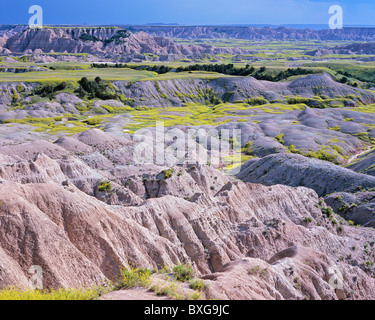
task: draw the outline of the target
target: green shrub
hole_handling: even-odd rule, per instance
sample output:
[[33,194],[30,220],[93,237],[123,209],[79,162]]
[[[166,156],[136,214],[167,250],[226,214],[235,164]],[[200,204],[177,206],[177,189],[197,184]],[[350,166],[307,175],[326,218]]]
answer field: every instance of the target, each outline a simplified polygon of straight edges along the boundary
[[191,299],[194,300],[200,300],[202,297],[200,293],[198,292],[194,292],[196,293],[192,294]]
[[331,128],[328,128],[335,131],[340,131],[341,127],[342,126],[337,125]]
[[172,272],[171,271],[169,267],[165,264],[159,269],[159,273],[163,274],[168,273]]
[[332,146],[333,151],[334,150],[341,155],[345,154],[344,153],[342,149],[338,146],[334,145],[335,146]]
[[94,117],[90,118],[84,121],[88,124],[91,125],[99,125],[102,121],[102,119],[98,117]]
[[252,143],[250,140],[249,143],[248,141],[242,149],[242,152],[247,155],[251,155],[252,153]]
[[284,134],[283,133],[278,135],[274,138],[279,142],[279,143],[284,144],[284,139],[283,141]]
[[116,285],[116,289],[126,288],[127,289],[132,288],[138,286],[147,287],[150,283],[150,277],[152,273],[152,271],[146,268],[137,268],[135,269],[129,269],[131,270],[123,269],[121,271],[121,278],[119,281]]
[[189,287],[192,289],[201,291],[205,286],[203,280],[199,279],[191,279],[189,282]]
[[111,84],[102,80],[100,77],[96,77],[94,81],[88,80],[87,76],[82,78],[82,79],[78,81],[79,85],[80,86],[76,92],[77,94],[78,92],[79,97],[83,98],[87,95],[89,99],[99,98],[100,99],[104,100],[117,99],[117,97],[115,93],[111,91]]
[[25,87],[22,85],[17,85],[16,89],[18,93],[22,93],[26,91]]
[[175,266],[173,269],[173,271],[175,275],[176,280],[183,282],[190,280],[194,275],[194,271],[192,267],[191,266],[186,264],[182,264],[182,265]]
[[331,218],[333,216],[333,212],[331,208],[329,207],[323,207],[322,209],[321,207],[322,214],[328,216],[326,217]]
[[99,186],[98,189],[101,192],[107,192],[111,191],[111,182],[107,181],[101,181]]
[[256,106],[268,104],[269,102],[269,101],[262,97],[255,97],[257,98],[252,98],[245,100],[245,102],[252,106]]
[[337,157],[336,155],[329,153],[323,150],[319,150],[315,152],[309,152],[303,155],[307,156],[305,157],[316,158],[324,161],[335,162],[335,161]]
[[309,223],[313,222],[312,221],[312,218],[310,217],[304,217],[303,221],[304,219],[304,222]]
[[50,97],[50,99],[53,95],[55,93],[59,91],[65,90],[67,86],[67,83],[65,82],[61,82],[59,83],[53,83],[55,84],[50,83],[46,83],[40,86],[39,86],[33,90],[33,94],[40,95],[38,96],[45,97]]
[[174,170],[172,169],[166,169],[168,170],[163,170],[162,173],[164,175],[164,179],[168,179],[171,178],[174,172]]
[[289,151],[293,153],[302,155],[306,157],[319,159],[324,161],[335,162],[337,158],[338,157],[334,154],[329,153],[323,150],[313,151],[312,151],[305,153],[300,150],[299,150],[293,145],[289,145],[288,148]]
[[292,144],[288,146],[288,150],[293,153],[300,154],[302,154],[302,152],[295,147],[296,146]]
[[12,97],[12,103],[16,103],[18,101],[19,97],[19,95],[17,94],[13,94]]

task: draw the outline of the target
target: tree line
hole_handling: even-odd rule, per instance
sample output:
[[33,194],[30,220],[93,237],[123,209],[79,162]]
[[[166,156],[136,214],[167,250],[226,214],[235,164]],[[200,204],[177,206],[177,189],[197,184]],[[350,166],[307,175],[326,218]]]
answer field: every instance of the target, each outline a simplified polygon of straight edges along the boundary
[[[195,65],[183,66],[174,69],[175,72],[191,72],[195,71],[214,72],[227,75],[240,76],[251,76],[259,80],[264,80],[276,82],[286,79],[292,76],[305,75],[317,73],[317,70],[305,69],[299,67],[294,69],[290,68],[281,71],[276,74],[269,72],[267,68],[263,66],[258,69],[248,64],[244,67],[235,67],[234,64],[193,64]],[[103,64],[93,63],[91,68],[127,68],[139,70],[144,70],[156,72],[159,74],[167,73],[173,70],[173,68],[165,65],[144,66],[123,64],[119,63],[113,64]]]

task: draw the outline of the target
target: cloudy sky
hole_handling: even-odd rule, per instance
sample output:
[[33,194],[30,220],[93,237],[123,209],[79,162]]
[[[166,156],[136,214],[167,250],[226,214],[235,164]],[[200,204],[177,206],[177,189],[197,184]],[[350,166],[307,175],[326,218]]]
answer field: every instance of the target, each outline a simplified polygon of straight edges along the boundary
[[50,0],[0,0],[0,24],[27,24],[31,15],[27,12],[31,5],[40,5],[44,11],[44,24],[134,24],[157,23],[175,23],[189,25],[202,24],[206,25],[237,24],[327,24],[330,17],[328,10],[331,5],[338,4],[342,6],[344,11],[344,25],[375,25],[375,0],[344,0],[338,1],[312,0],[182,0],[62,0],[58,1]]

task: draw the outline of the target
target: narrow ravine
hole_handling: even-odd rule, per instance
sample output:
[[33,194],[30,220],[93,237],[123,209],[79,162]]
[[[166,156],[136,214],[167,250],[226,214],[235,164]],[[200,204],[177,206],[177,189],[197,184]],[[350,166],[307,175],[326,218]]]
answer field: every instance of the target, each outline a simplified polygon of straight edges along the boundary
[[366,150],[354,155],[351,157],[349,159],[346,165],[347,166],[354,162],[357,159],[361,156],[365,154],[371,150],[372,148],[372,146],[368,146],[368,148]]

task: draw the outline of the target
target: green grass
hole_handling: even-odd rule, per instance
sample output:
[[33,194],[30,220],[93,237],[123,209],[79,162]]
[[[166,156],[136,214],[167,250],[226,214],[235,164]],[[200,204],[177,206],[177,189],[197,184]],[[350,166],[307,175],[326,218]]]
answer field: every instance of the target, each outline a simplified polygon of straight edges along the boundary
[[358,79],[362,81],[366,81],[374,83],[375,81],[375,65],[371,64],[360,64],[347,61],[348,62],[333,63],[335,62],[323,62],[309,63],[305,66],[317,67],[321,67],[328,68],[335,72],[340,72],[342,73],[347,72],[351,75],[353,79]]
[[175,266],[173,269],[174,274],[177,281],[184,282],[192,279],[194,275],[194,271],[192,267],[191,266],[186,264],[182,264],[182,265]]
[[92,300],[97,298],[101,295],[109,291],[109,289],[103,286],[99,286],[91,288],[68,289],[46,290],[29,290],[23,291],[15,287],[11,287],[7,289],[0,290],[0,300]]
[[79,80],[83,77],[92,78],[99,77],[105,80],[111,80],[138,81],[146,79],[152,79],[158,76],[158,74],[154,72],[144,71],[140,71],[129,69],[94,69],[72,70],[52,70],[40,72],[29,72],[24,74],[10,73],[3,73],[0,80],[2,82],[22,81],[25,82],[40,82],[42,83],[54,81],[73,81],[75,82]]
[[174,172],[174,170],[172,169],[166,169],[168,170],[163,170],[162,173],[164,177],[164,179],[168,179],[171,178]]
[[360,106],[355,108],[349,109],[352,111],[360,112],[365,113],[375,113],[375,104],[370,104],[372,105]]
[[292,153],[299,154],[309,158],[315,158],[320,160],[327,161],[334,163],[338,162],[337,161],[338,153],[338,149],[342,154],[342,152],[341,148],[332,148],[336,154],[328,152],[322,149],[316,150],[318,151],[314,151],[302,152],[304,151],[297,149],[293,144],[288,146],[288,151]]
[[284,134],[283,133],[278,135],[274,138],[279,142],[279,143],[284,144],[284,139],[283,141]]
[[[83,116],[65,115],[71,117],[75,116],[78,120],[71,120],[60,123],[63,117],[41,118],[28,117],[24,119],[10,119],[3,122],[7,124],[15,123],[33,126],[35,132],[44,132],[50,134],[54,134],[65,133],[69,135],[85,131],[94,127],[100,128],[100,125],[108,121],[117,114],[127,113],[132,116],[132,122],[127,124],[124,128],[128,133],[133,133],[142,128],[154,127],[156,123],[162,121],[165,127],[171,127],[177,125],[199,126],[203,125],[218,126],[233,121],[249,121],[248,118],[259,113],[263,113],[280,114],[294,110],[304,110],[305,104],[293,105],[273,104],[251,107],[245,103],[223,103],[213,106],[204,105],[192,103],[188,103],[182,107],[153,108],[151,107],[139,107],[135,108],[127,107],[116,107],[105,105],[101,106],[111,114],[97,114],[93,117],[90,115]],[[238,115],[237,112],[244,110],[251,110],[254,115]],[[86,106],[81,108],[82,112],[90,111],[90,107]]]
[[123,289],[128,289],[141,286],[142,287],[147,287],[150,285],[151,279],[152,270],[145,268],[130,268],[129,270],[127,269],[122,269],[121,271],[121,275],[120,280],[116,283],[115,288],[116,290]]
[[101,181],[98,187],[98,191],[103,192],[110,192],[112,188],[111,183],[112,182],[106,181]]
[[204,280],[198,279],[191,279],[189,282],[189,287],[192,289],[200,291],[205,287],[205,285],[203,281]]
[[[177,73],[171,72],[159,75],[155,72],[140,70],[136,70],[128,68],[91,68],[89,64],[85,63],[63,63],[56,63],[46,64],[47,67],[52,67],[56,69],[54,70],[47,69],[47,71],[30,72],[24,73],[2,73],[1,75],[0,82],[41,82],[39,83],[62,81],[69,81],[76,82],[83,77],[92,78],[99,77],[104,80],[119,81],[130,81],[134,82],[138,81],[155,80],[188,79],[194,78],[197,79],[214,79],[220,77],[229,77],[221,74],[206,72],[185,72]],[[25,63],[12,66],[15,67],[20,67],[20,68],[31,65]],[[36,64],[31,64],[32,65],[36,66]]]

